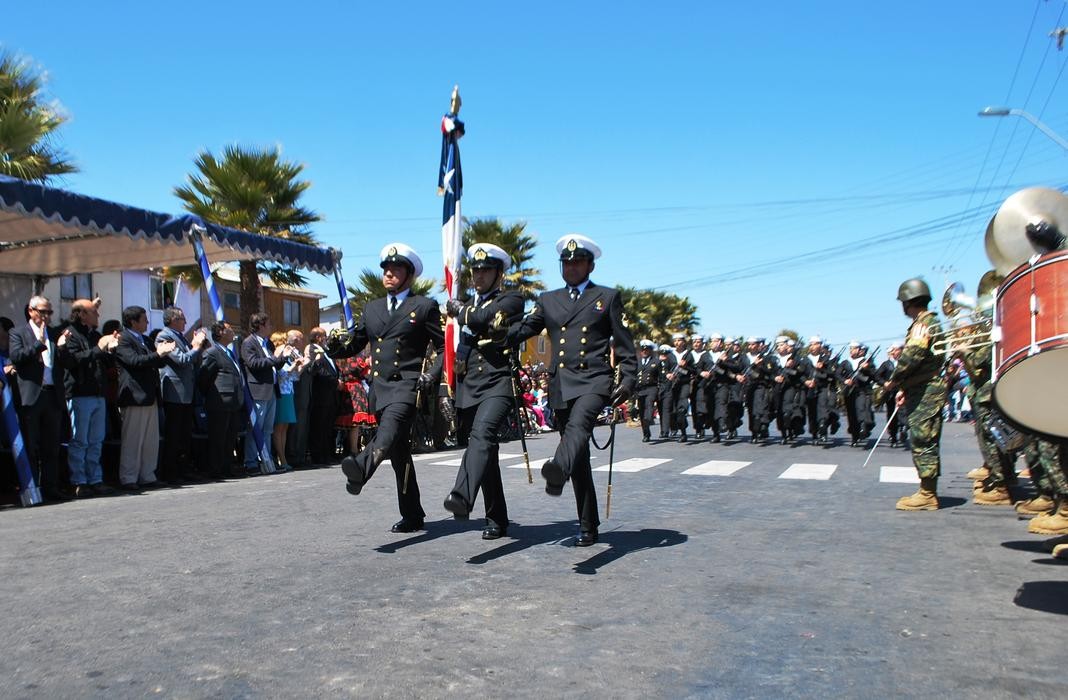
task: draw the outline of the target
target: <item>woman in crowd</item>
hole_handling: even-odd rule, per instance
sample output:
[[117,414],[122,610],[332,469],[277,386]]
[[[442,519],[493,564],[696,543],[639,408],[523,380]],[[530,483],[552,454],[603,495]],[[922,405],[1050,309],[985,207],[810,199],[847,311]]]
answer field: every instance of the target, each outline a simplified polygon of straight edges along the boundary
[[297,421],[294,397],[294,382],[309,360],[295,347],[286,344],[287,334],[283,332],[273,332],[270,339],[275,348],[286,346],[283,353],[287,360],[277,374],[279,392],[272,438],[274,453],[279,461],[278,468],[282,471],[291,471],[292,467],[285,462],[287,434],[290,425]]
[[336,359],[340,382],[344,384],[346,395],[340,403],[339,414],[336,425],[346,431],[346,445],[351,455],[356,455],[367,441],[361,439],[375,424],[374,412],[370,406],[367,377],[369,370],[368,360],[364,356]]

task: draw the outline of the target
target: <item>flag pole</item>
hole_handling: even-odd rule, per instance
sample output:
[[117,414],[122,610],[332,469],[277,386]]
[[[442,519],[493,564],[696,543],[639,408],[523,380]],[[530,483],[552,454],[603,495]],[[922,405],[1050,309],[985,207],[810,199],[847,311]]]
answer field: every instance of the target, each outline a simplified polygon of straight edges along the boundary
[[[462,249],[461,201],[463,182],[458,141],[465,133],[464,123],[458,118],[461,102],[458,86],[454,86],[451,97],[449,111],[441,119],[442,146],[438,177],[438,195],[443,197],[442,245],[445,289],[448,300],[458,297]],[[455,354],[459,336],[459,327],[455,319],[449,317],[446,322],[445,335],[444,380],[452,397],[455,387]]]

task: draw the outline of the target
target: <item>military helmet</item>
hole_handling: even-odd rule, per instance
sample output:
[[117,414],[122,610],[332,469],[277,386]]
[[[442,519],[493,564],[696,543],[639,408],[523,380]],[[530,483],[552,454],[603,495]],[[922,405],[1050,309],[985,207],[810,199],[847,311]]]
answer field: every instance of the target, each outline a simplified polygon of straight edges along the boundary
[[929,301],[932,297],[930,289],[926,282],[920,278],[912,278],[905,281],[900,285],[897,297],[899,301],[905,303],[925,297]]

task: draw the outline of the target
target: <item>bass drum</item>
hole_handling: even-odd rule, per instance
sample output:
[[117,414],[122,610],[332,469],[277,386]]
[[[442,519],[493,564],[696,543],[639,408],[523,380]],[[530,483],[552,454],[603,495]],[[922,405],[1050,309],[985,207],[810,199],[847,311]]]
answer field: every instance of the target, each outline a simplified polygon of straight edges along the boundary
[[994,374],[993,401],[1005,417],[1029,431],[1068,439],[1068,251],[1058,250],[1041,256],[1014,269],[999,287],[996,299],[994,322]]

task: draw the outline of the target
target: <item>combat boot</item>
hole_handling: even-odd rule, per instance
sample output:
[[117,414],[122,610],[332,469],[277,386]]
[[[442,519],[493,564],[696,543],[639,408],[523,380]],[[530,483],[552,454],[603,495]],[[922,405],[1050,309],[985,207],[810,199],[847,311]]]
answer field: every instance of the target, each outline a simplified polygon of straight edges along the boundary
[[1048,513],[1053,510],[1055,504],[1052,499],[1044,495],[1038,495],[1040,496],[1015,503],[1015,511],[1022,516],[1031,517]]
[[937,510],[939,506],[938,500],[936,492],[937,488],[937,477],[930,477],[928,478],[921,478],[919,490],[913,495],[900,498],[896,504],[896,509],[907,511],[920,511]]
[[1064,503],[1058,506],[1055,512],[1035,516],[1030,522],[1027,530],[1032,533],[1050,535],[1063,535],[1068,534],[1068,503]]
[[985,465],[973,469],[966,474],[966,478],[976,481],[982,481],[989,477],[992,471]]
[[1008,488],[1004,484],[995,486],[991,485],[985,488],[975,491],[973,500],[975,504],[993,506],[1011,506],[1013,502]]

